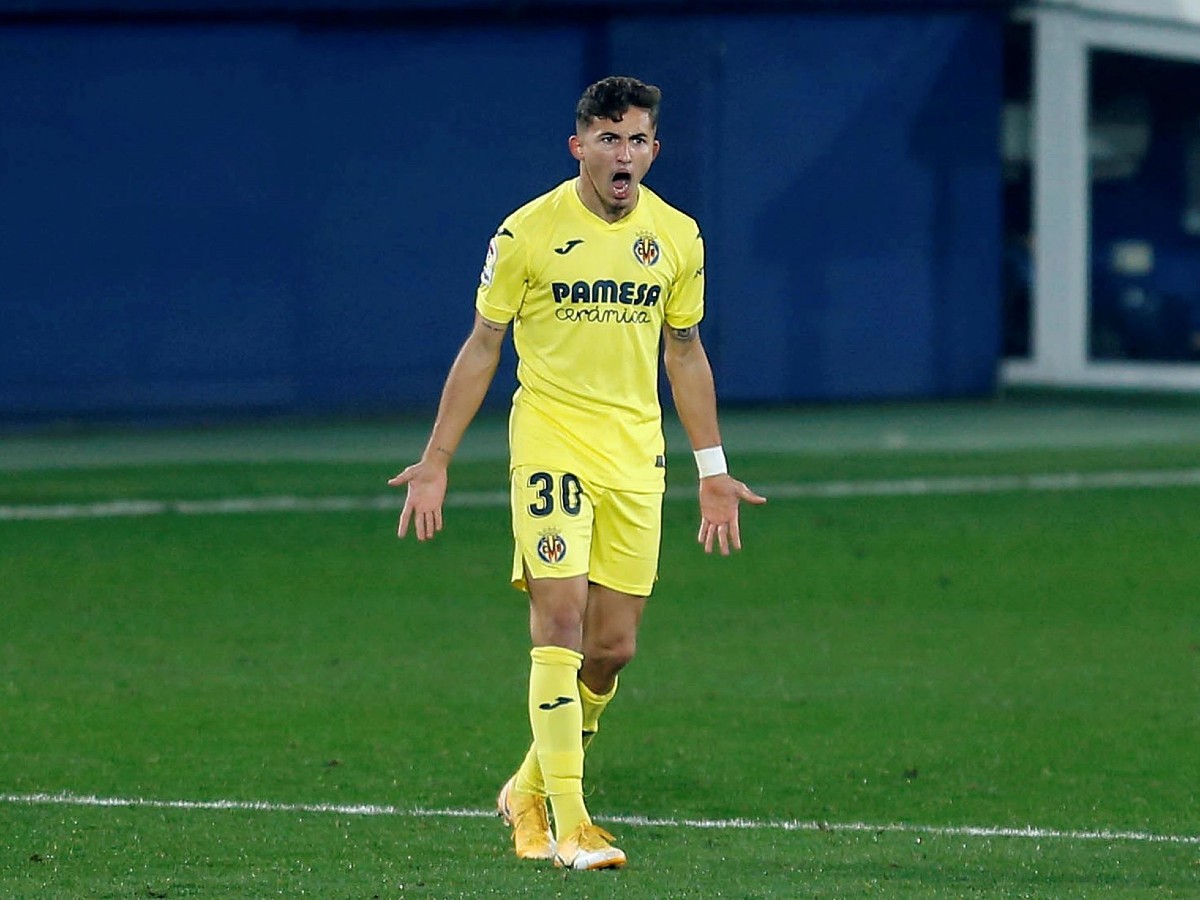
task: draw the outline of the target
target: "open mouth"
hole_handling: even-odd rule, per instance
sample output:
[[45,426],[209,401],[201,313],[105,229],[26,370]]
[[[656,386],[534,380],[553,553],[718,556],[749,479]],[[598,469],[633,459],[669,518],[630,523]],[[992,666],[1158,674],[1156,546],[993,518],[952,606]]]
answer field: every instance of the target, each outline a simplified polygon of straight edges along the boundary
[[626,172],[616,172],[612,178],[612,186],[614,194],[618,199],[628,198],[632,187],[632,177],[630,173]]

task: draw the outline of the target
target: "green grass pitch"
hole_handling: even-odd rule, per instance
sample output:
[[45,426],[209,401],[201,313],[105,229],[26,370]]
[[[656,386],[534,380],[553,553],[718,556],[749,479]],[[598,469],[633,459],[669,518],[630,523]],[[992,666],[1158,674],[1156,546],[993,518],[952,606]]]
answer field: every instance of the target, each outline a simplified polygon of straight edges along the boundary
[[[524,598],[504,583],[511,552],[504,506],[451,506],[442,535],[429,545],[395,541],[396,509],[5,519],[12,508],[135,499],[376,496],[404,456],[391,461],[203,461],[10,469],[0,483],[0,897],[763,897],[1200,897],[1200,605],[1197,601],[1200,486],[779,496],[743,514],[744,552],[730,559],[707,558],[695,543],[696,505],[686,498],[667,501],[661,580],[648,606],[639,650],[588,758],[589,807],[631,857],[624,871],[567,874],[511,857],[506,831],[486,812],[529,741],[524,712],[528,641]],[[1195,467],[1200,440],[1065,447],[742,452],[727,438],[733,471],[770,496],[772,486],[1060,473],[1175,471]],[[504,461],[479,457],[452,470],[452,494],[504,490]],[[695,478],[688,457],[671,456],[672,487],[686,494]]]

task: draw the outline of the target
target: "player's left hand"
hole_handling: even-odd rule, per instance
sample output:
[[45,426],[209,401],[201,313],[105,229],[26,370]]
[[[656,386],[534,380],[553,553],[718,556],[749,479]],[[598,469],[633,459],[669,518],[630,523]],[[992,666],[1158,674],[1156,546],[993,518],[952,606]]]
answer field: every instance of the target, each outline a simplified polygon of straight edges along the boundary
[[700,479],[699,493],[701,518],[698,540],[704,547],[705,553],[712,553],[715,546],[722,555],[728,556],[732,549],[741,550],[741,542],[738,515],[739,503],[743,501],[757,505],[767,503],[766,498],[757,494],[746,485],[725,473]]

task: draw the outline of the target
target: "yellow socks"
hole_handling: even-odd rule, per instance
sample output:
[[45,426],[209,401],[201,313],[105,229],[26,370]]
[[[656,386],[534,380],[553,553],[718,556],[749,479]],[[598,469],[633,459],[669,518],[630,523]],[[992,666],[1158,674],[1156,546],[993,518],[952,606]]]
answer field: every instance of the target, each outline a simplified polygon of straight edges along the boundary
[[546,790],[537,756],[537,743],[531,743],[526,755],[516,774],[515,783],[515,788],[518,792],[546,796]]
[[[618,682],[614,682],[612,689],[607,694],[599,695],[592,692],[582,681],[578,681],[578,688],[581,702],[582,716],[582,745],[585,752],[599,728],[599,717],[616,693]],[[536,743],[531,745],[517,773],[515,787],[520,792],[546,796],[546,789],[537,755]]]
[[608,693],[601,695],[593,693],[581,679],[578,684],[582,710],[582,727],[583,747],[585,752],[599,728],[599,719],[605,708],[615,695],[618,685],[616,679]]
[[[581,736],[583,715],[578,677],[583,655],[565,648],[550,646],[532,648],[529,690],[529,712],[537,760],[554,815],[556,832],[560,838],[569,835],[581,822],[590,822],[583,799],[582,784],[584,755]],[[523,789],[522,779],[518,779],[518,790]]]

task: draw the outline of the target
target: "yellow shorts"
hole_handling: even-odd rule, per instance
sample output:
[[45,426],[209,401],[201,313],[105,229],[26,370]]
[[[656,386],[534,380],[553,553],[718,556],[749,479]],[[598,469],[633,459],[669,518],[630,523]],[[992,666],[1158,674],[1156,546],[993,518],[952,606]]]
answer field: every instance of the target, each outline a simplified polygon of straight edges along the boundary
[[516,466],[511,473],[512,522],[515,542],[512,584],[524,591],[526,569],[532,578],[564,578],[586,575],[590,581],[635,596],[648,597],[656,579],[661,538],[662,494],[611,490],[594,485],[569,473],[535,466]]

